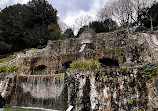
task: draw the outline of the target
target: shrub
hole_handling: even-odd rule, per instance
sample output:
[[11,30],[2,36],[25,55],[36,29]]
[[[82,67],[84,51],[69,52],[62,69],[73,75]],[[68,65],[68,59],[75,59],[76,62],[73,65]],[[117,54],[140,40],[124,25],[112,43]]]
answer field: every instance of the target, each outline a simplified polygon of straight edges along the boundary
[[148,63],[146,64],[145,64],[140,67],[138,67],[138,72],[141,76],[142,77],[147,80],[152,79],[150,78],[156,75],[157,75],[158,71],[157,73],[157,63]]
[[78,68],[81,69],[79,68],[83,69],[87,68],[92,69],[101,69],[101,62],[100,64],[97,60],[89,59],[91,60],[87,60],[83,58],[84,59],[78,59],[73,61],[70,65],[70,67],[76,69],[74,68]]
[[24,54],[24,52],[19,52],[19,54]]
[[16,57],[17,53],[12,54],[14,55],[10,55],[6,58],[0,59],[0,63],[12,60],[13,59]]
[[133,104],[134,100],[132,99],[128,101],[128,104]]
[[7,69],[6,65],[2,66],[0,68],[0,74],[2,72],[6,72],[7,70]]
[[138,26],[135,30],[135,32],[138,32],[147,31],[147,28],[143,26]]
[[3,72],[19,72],[21,70],[20,66],[13,64],[9,64],[11,65],[5,65],[0,67],[0,73]]

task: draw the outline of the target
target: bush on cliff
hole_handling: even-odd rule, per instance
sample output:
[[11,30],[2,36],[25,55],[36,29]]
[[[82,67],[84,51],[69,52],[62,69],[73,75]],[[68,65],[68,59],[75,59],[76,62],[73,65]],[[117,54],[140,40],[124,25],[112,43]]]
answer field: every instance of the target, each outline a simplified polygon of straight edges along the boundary
[[11,64],[9,65],[5,65],[0,67],[0,73],[3,72],[7,72],[5,73],[10,72],[19,72],[21,70],[20,66],[19,66],[15,64]]
[[146,79],[147,80],[148,80],[157,75],[158,75],[158,64],[154,62],[149,63],[145,64],[140,67],[138,67],[138,72],[142,78]]
[[10,61],[15,58],[16,58],[17,54],[17,53],[16,51],[13,55],[9,55],[8,57],[0,59],[0,63],[7,62],[5,61]]
[[97,60],[89,59],[91,60],[87,60],[83,58],[82,59],[78,59],[73,61],[70,65],[70,67],[76,69],[76,68],[79,69],[87,69],[85,68],[94,69],[101,69],[101,62],[100,64]]

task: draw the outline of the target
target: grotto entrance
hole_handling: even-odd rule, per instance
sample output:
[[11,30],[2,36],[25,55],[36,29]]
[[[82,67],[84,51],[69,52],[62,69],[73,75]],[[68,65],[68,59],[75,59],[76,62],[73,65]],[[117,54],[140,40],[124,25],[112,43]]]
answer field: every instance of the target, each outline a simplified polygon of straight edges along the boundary
[[73,61],[70,61],[66,62],[62,65],[64,69],[65,68],[66,69],[70,67],[70,65],[72,62]]
[[43,65],[40,65],[36,67],[35,68],[33,72],[33,75],[41,75],[45,74],[45,73],[47,66]]
[[110,67],[119,67],[119,65],[118,60],[114,59],[106,58],[101,59],[97,60],[104,66],[107,67],[105,66]]
[[61,73],[65,73],[65,72],[69,67],[70,69],[70,63],[71,65],[72,61],[69,61],[62,64],[62,69],[60,71]]
[[44,65],[40,65],[36,67],[35,70],[42,70],[47,68],[48,67]]

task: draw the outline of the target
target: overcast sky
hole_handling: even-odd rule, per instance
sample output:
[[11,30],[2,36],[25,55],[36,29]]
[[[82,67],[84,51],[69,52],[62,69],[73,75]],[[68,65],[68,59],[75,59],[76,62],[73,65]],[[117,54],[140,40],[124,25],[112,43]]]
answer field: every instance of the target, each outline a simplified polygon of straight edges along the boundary
[[[67,24],[67,25],[72,26],[74,22],[74,19],[78,16],[85,14],[87,14],[93,17],[93,19],[97,18],[95,17],[97,9],[98,9],[103,6],[106,2],[108,0],[46,0],[51,4],[52,4],[53,7],[57,9],[59,14],[60,20]],[[28,2],[30,0],[0,0],[0,8],[2,9],[6,7],[7,6],[12,5],[17,3],[21,3],[23,4]]]

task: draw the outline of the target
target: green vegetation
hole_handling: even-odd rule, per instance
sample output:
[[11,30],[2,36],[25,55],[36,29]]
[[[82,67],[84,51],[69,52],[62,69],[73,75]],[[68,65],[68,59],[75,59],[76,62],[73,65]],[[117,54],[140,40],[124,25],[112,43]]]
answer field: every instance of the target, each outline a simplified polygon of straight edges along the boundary
[[117,25],[116,22],[111,19],[106,19],[103,21],[94,21],[89,24],[90,28],[91,28],[97,33],[108,32],[116,30]]
[[64,32],[64,33],[67,39],[68,38],[74,38],[75,36],[72,29],[70,28],[68,29]]
[[66,38],[64,34],[61,34],[62,31],[61,30],[59,26],[60,25],[52,24],[48,26],[48,31],[50,36],[50,40],[66,39],[64,38]]
[[19,72],[21,70],[20,66],[13,64],[9,64],[11,65],[5,65],[0,67],[0,73],[3,72]]
[[66,68],[62,68],[59,72],[60,73],[66,73]]
[[16,57],[17,53],[13,53],[15,54],[9,56],[9,57],[1,59],[0,58],[0,63],[12,60],[13,59]]
[[30,109],[18,108],[4,108],[4,111],[43,111],[39,109]]
[[[61,38],[61,30],[59,26],[58,25],[58,18],[57,13],[58,13],[56,9],[51,6],[53,5],[49,4],[46,0],[31,0],[26,4],[16,4],[5,8],[0,11],[0,54],[5,54],[11,52],[22,50],[28,48],[34,47],[36,48],[40,46],[44,46],[46,45],[48,40],[55,40],[63,38],[62,36]],[[57,28],[56,30],[49,30],[49,25],[50,27],[53,23],[54,28],[58,27]]]
[[76,69],[76,68],[79,69],[87,69],[85,68],[94,69],[101,69],[102,67],[101,66],[101,62],[100,64],[97,60],[89,59],[91,60],[87,60],[83,58],[82,59],[78,59],[73,61],[70,65],[70,67]]
[[149,63],[145,64],[143,66],[139,67],[138,68],[138,72],[140,75],[142,77],[147,80],[151,79],[152,77],[158,74],[157,70],[158,66],[158,64],[156,63]]
[[132,99],[128,101],[129,102],[127,103],[132,105],[134,102],[134,100]]

